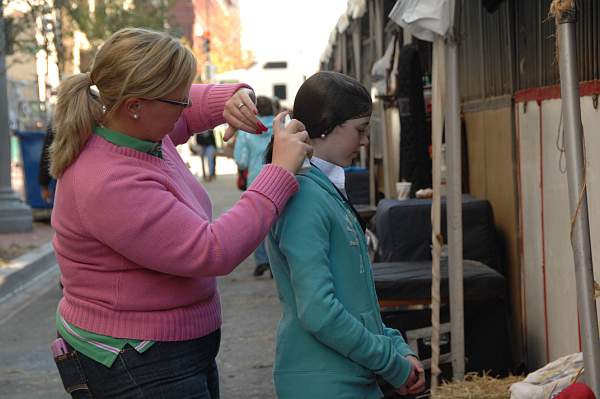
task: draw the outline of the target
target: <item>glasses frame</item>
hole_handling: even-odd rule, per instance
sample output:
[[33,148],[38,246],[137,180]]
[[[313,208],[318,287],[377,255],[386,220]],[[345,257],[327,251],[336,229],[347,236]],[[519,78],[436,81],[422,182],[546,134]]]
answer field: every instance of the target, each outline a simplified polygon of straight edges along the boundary
[[165,99],[159,98],[153,100],[173,105],[182,106],[183,108],[187,108],[192,107],[193,103],[192,104],[192,99],[188,97],[185,101],[180,101],[168,99]]

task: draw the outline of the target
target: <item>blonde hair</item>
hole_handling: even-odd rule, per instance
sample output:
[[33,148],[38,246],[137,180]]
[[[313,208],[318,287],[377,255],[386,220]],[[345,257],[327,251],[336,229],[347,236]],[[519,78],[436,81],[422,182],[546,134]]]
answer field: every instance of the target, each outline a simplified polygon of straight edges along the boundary
[[[111,117],[114,111],[129,98],[155,99],[181,87],[192,83],[196,73],[196,61],[192,52],[186,48],[176,39],[164,33],[138,28],[125,28],[111,35],[97,52],[90,72],[78,74],[68,77],[60,84],[54,122],[55,137],[50,149],[50,171],[53,176],[59,178],[68,167],[74,162],[90,136],[96,124]],[[97,91],[91,89],[95,84]]]

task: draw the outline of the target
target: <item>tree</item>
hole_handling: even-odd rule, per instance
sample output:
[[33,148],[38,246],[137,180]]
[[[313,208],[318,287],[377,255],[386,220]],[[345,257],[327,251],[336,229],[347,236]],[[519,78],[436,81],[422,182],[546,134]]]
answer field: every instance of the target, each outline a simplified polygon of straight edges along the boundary
[[[168,28],[166,23],[169,10],[176,0],[97,0],[90,5],[90,0],[2,0],[5,7],[10,7],[16,10],[11,17],[7,18],[7,43],[11,54],[21,54],[27,56],[34,56],[39,50],[45,50],[48,54],[51,47],[55,48],[58,55],[59,70],[64,72],[64,51],[63,42],[64,38],[72,36],[74,31],[78,30],[84,33],[92,46],[92,52],[109,36],[121,28],[134,26],[162,30]],[[36,39],[36,33],[43,33],[43,40]],[[66,25],[71,29],[63,29]]]
[[56,7],[53,1],[45,0],[3,0],[4,10],[9,9],[13,11],[10,16],[5,16],[5,35],[8,55],[23,55],[25,59],[13,58],[13,62],[22,62],[30,57],[35,57],[36,53],[41,50],[48,52],[51,47],[56,48],[60,62],[62,46],[62,39],[60,19],[60,8]]
[[169,10],[175,0],[97,0],[94,10],[89,8],[89,0],[61,0],[62,7],[67,15],[78,29],[85,33],[91,43],[95,47],[113,33],[123,28],[132,26],[149,28],[157,30],[165,30]]

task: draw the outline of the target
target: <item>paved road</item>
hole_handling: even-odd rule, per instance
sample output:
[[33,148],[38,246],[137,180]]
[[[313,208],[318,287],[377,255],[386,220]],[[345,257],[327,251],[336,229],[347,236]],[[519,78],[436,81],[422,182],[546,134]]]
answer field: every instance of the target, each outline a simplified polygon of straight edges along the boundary
[[[224,322],[221,349],[218,359],[220,369],[221,395],[222,399],[267,399],[274,398],[271,373],[275,341],[274,336],[279,313],[279,307],[273,281],[267,277],[257,279],[251,276],[253,263],[250,258],[240,265],[235,272],[219,281],[222,300]],[[60,294],[58,287],[58,273],[56,269],[37,283],[8,302],[0,305],[0,399],[43,399],[66,398],[49,352],[49,345],[55,333],[53,317]],[[206,185],[214,202],[215,215],[228,209],[239,197],[240,192],[235,189],[235,179],[231,176],[221,176]]]
[[58,286],[58,273],[56,268],[53,273],[40,281],[27,292],[22,293],[8,303],[4,303],[0,308],[0,372],[0,397],[4,399],[51,398],[65,398],[63,391],[49,351],[49,344],[55,337],[56,331],[53,327],[53,317],[60,294]]

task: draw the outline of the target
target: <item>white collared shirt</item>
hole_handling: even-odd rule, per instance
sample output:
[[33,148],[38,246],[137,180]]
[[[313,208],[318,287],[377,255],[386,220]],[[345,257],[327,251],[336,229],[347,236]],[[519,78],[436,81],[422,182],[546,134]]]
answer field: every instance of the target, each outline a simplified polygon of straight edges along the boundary
[[320,170],[325,174],[334,185],[337,188],[341,191],[346,195],[345,188],[345,173],[343,168],[330,162],[326,161],[315,156],[311,157],[311,162]]

